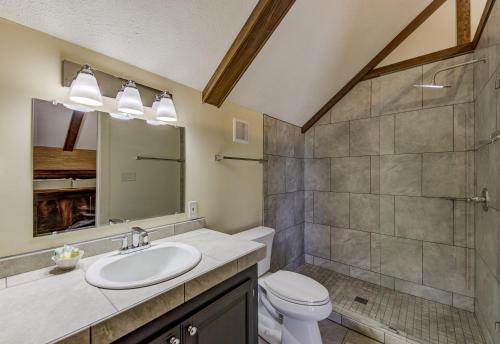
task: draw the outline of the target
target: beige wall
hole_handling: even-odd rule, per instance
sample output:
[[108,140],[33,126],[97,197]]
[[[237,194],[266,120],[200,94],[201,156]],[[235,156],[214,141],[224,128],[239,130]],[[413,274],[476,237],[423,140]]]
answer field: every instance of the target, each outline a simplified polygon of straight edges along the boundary
[[[392,53],[385,59],[381,62],[379,66],[383,66],[419,56],[455,46],[456,44],[456,0],[448,0],[414,32]],[[487,0],[471,0],[471,39],[474,35],[484,8]]]
[[[116,60],[13,23],[0,18],[0,45],[2,49],[0,56],[0,193],[2,197],[0,209],[0,257],[13,254],[60,245],[64,243],[90,239],[124,231],[123,226],[103,227],[96,230],[86,230],[33,239],[32,232],[31,98],[50,99],[65,97],[68,91],[61,86],[61,60],[66,59],[81,63],[88,63],[97,68],[112,74],[132,79],[158,89],[167,89],[173,93],[179,117],[179,124],[186,127],[186,200],[198,200],[201,215],[207,217],[207,226],[213,229],[231,233],[261,223],[262,215],[262,166],[256,163],[230,162],[215,163],[213,159],[215,153],[235,154],[258,157],[262,156],[262,115],[228,102],[220,109],[202,104],[200,92]],[[232,116],[247,120],[250,124],[250,145],[237,145],[232,143]]]

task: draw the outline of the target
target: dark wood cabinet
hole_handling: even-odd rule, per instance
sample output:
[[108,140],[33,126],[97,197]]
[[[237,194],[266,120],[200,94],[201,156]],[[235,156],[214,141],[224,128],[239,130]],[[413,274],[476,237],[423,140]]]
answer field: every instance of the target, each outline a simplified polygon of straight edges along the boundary
[[181,330],[183,338],[183,344],[204,344],[227,343],[234,343],[249,344],[254,343],[253,332],[250,330],[252,326],[248,322],[252,320],[252,301],[253,297],[252,293],[251,282],[248,281],[243,284],[209,305],[197,312],[191,317],[181,324]]
[[257,344],[257,268],[254,266],[241,272],[193,299],[116,341],[115,343],[194,344],[219,344],[224,343],[247,344]]

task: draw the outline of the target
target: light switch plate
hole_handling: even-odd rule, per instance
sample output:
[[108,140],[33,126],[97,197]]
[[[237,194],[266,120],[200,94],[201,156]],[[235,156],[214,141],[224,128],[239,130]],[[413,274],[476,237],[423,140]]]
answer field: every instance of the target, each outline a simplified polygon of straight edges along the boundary
[[188,204],[188,213],[189,217],[193,218],[198,216],[198,206],[197,201],[189,201]]

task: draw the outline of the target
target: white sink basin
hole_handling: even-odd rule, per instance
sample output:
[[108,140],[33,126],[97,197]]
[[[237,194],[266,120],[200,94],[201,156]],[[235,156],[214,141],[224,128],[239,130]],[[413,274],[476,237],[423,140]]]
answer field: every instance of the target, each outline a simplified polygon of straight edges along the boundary
[[175,242],[164,243],[153,245],[149,248],[136,252],[122,255],[117,253],[100,259],[90,266],[86,273],[86,278],[87,282],[97,287],[111,289],[127,289],[147,286],[162,282],[176,277],[194,268],[201,261],[201,254],[198,249],[189,245]]

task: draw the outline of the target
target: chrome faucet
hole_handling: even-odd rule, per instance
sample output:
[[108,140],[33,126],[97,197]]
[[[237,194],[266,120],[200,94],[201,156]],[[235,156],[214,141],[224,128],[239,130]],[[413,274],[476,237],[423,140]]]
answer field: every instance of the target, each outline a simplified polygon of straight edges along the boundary
[[155,231],[148,232],[142,228],[138,227],[131,227],[131,241],[129,245],[129,236],[125,235],[111,240],[116,241],[121,241],[122,244],[120,250],[119,249],[120,254],[125,254],[134,252],[145,249],[150,247],[149,234]]

